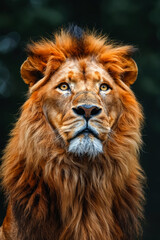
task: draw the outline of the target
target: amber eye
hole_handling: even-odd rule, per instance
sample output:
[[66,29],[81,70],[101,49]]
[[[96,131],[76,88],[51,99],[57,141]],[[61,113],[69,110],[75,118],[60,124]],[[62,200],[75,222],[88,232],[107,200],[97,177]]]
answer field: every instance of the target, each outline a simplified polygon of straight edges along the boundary
[[68,84],[66,83],[61,83],[58,87],[59,89],[63,91],[70,90],[70,88]]
[[100,87],[101,92],[102,91],[106,91],[110,89],[110,87],[106,84],[101,84]]

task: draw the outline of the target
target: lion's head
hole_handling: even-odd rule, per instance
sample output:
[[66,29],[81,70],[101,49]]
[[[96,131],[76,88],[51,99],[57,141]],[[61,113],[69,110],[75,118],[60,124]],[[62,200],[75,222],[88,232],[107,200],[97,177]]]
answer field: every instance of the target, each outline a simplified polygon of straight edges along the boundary
[[[104,144],[106,144],[108,139],[117,128],[119,118],[123,115],[125,107],[123,98],[127,94],[134,97],[129,87],[136,79],[137,73],[137,67],[130,55],[133,49],[131,46],[120,47],[109,45],[104,45],[105,39],[96,38],[92,35],[82,33],[81,39],[77,40],[74,36],[72,36],[67,33],[62,32],[60,36],[56,36],[56,42],[44,41],[37,43],[28,46],[29,57],[22,66],[21,71],[23,79],[29,84],[32,95],[36,94],[37,97],[41,98],[42,110],[55,135],[55,141],[63,143],[65,150],[79,156],[86,155],[93,157],[104,152]],[[127,99],[127,105],[131,104]]]
[[[130,239],[139,234],[140,225],[139,221],[142,217],[142,201],[143,197],[142,184],[143,175],[138,160],[138,154],[141,143],[141,136],[140,132],[143,115],[140,107],[130,87],[135,81],[137,77],[137,65],[131,57],[133,46],[121,46],[109,43],[106,38],[85,32],[77,29],[69,32],[62,30],[59,34],[55,34],[55,40],[42,40],[37,43],[33,43],[27,46],[28,57],[21,67],[22,78],[29,86],[29,98],[22,108],[22,113],[12,133],[12,138],[6,150],[2,167],[3,183],[5,189],[12,201],[14,216],[20,227],[19,231],[28,225],[27,237],[20,233],[21,239],[28,239],[33,234],[32,229],[38,221],[40,228],[40,235],[34,235],[34,240],[38,236],[44,238],[48,226],[55,238],[60,240],[79,239],[106,239],[111,240]],[[55,226],[56,231],[52,229],[53,221]],[[55,204],[57,209],[55,215]],[[39,224],[42,220],[43,226]],[[81,238],[77,236],[82,233]]]

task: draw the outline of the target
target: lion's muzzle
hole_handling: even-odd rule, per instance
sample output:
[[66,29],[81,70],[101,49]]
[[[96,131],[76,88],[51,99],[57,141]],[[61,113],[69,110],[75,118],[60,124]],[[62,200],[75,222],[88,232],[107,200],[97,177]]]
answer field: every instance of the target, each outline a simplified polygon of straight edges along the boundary
[[93,105],[81,105],[74,108],[72,108],[73,112],[77,115],[82,117],[84,119],[85,123],[81,128],[76,131],[75,132],[70,142],[68,151],[80,156],[85,154],[93,157],[102,152],[103,152],[103,149],[102,144],[98,136],[99,135],[97,130],[93,127],[90,124],[90,119],[93,118],[101,113],[101,111],[102,111],[100,107]]

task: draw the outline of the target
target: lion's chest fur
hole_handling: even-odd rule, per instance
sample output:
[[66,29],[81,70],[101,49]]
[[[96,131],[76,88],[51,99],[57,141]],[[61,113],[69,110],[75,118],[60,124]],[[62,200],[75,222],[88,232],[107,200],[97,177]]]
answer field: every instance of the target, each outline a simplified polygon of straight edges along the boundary
[[[31,239],[35,240],[66,239],[82,240],[93,239],[110,239],[110,229],[109,225],[114,222],[110,215],[110,211],[113,197],[109,192],[110,184],[107,183],[106,173],[105,170],[107,166],[104,165],[104,162],[95,160],[97,163],[85,163],[85,165],[77,163],[78,166],[64,163],[59,165],[55,165],[52,170],[52,175],[46,179],[48,183],[47,185],[42,178],[38,180],[32,178],[32,188],[21,202],[12,202],[13,214],[18,226],[18,234],[21,240],[27,240]],[[33,183],[35,180],[35,186]]]

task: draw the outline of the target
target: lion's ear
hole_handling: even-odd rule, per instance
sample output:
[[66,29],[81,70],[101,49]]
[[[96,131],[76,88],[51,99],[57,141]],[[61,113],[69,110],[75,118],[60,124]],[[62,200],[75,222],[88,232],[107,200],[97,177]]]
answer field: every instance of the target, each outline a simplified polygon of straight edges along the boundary
[[125,84],[129,86],[134,83],[137,77],[138,71],[138,70],[137,66],[135,62],[131,57],[132,53],[134,53],[136,49],[134,47],[130,46],[124,46],[116,47],[112,47],[112,45],[109,45],[108,48],[105,49],[104,53],[100,54],[99,61],[103,64],[105,68],[111,75],[114,79],[121,79]]
[[123,70],[123,73],[121,75],[121,79],[125,84],[129,86],[130,85],[131,85],[136,81],[138,73],[138,69],[137,65],[133,59],[131,58],[130,58],[126,60],[123,67],[122,66]]
[[57,70],[62,63],[64,60],[65,62],[65,57],[61,50],[60,51],[54,43],[54,42],[47,40],[41,40],[40,42],[34,43],[28,45],[27,48],[28,57],[21,67],[21,75],[25,83],[29,85],[31,88],[34,84],[34,89],[37,85],[40,86],[45,83],[44,82],[48,76],[50,74]]
[[21,69],[21,75],[25,83],[29,85],[31,87],[42,78],[44,77],[44,72],[46,67],[46,63],[41,60],[40,57],[35,57],[35,56],[33,57],[28,57],[24,63],[22,64]]

